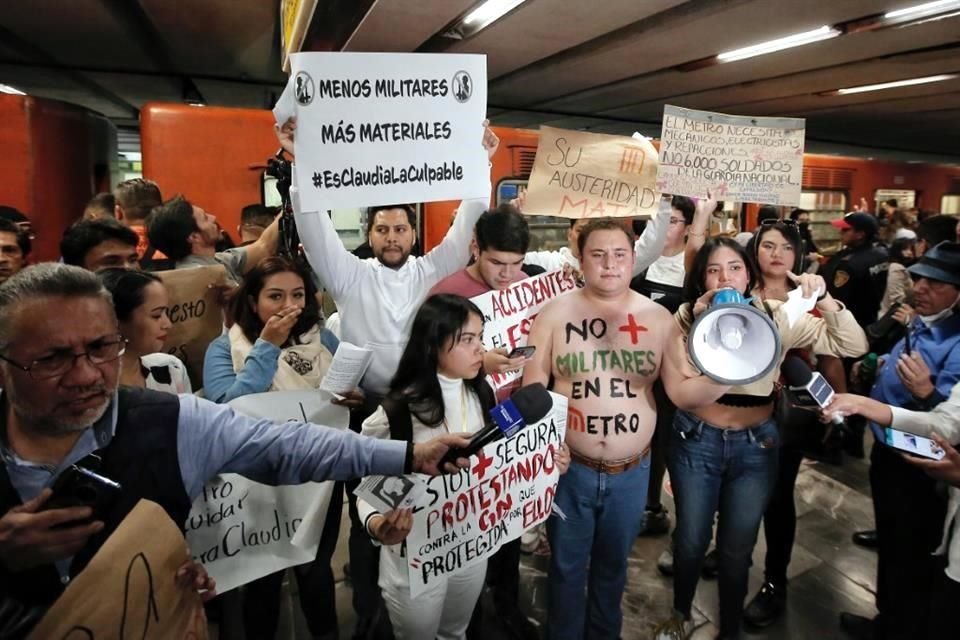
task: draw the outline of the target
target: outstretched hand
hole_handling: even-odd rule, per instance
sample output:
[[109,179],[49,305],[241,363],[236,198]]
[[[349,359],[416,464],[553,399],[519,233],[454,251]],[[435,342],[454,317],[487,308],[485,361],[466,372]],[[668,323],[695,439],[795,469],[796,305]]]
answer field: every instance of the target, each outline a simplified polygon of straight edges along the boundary
[[457,458],[455,465],[448,462],[444,464],[443,468],[440,468],[440,461],[450,449],[464,449],[468,447],[470,442],[465,436],[454,434],[441,434],[426,442],[414,444],[414,458],[413,471],[435,476],[444,473],[455,473],[462,468],[468,468],[470,464],[468,457]]

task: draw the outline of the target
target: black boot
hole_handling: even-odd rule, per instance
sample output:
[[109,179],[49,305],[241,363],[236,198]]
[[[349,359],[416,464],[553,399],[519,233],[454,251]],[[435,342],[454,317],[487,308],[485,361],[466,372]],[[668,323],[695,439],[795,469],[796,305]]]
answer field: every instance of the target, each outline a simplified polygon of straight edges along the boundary
[[744,611],[744,621],[753,627],[764,628],[770,625],[782,616],[786,607],[786,587],[779,585],[767,580],[763,585],[760,590],[747,606]]

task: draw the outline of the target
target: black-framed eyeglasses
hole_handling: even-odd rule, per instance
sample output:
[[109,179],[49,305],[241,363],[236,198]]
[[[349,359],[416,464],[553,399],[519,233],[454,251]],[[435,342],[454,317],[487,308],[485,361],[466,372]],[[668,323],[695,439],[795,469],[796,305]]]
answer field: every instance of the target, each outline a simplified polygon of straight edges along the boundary
[[33,379],[38,380],[53,378],[66,374],[74,366],[78,358],[87,357],[92,364],[97,365],[115,361],[125,352],[127,343],[120,335],[103,338],[90,343],[86,346],[86,350],[80,353],[74,353],[68,350],[58,350],[51,354],[35,360],[28,365],[24,365],[1,354],[0,359],[9,363],[23,371],[29,373]]

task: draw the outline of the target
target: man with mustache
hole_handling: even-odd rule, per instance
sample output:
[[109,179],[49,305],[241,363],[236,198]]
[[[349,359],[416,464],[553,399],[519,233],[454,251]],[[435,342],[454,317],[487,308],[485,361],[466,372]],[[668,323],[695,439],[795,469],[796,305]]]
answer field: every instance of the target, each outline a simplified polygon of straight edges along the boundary
[[[229,408],[189,395],[176,395],[118,386],[121,356],[124,350],[110,296],[94,273],[73,266],[45,263],[23,270],[0,287],[0,499],[0,603],[11,596],[30,606],[52,603],[141,498],[157,502],[182,529],[192,503],[208,481],[219,473],[235,472],[269,484],[295,484],[332,479],[341,480],[373,474],[396,475],[416,471],[437,474],[439,461],[450,446],[467,446],[464,437],[444,435],[422,444],[370,439],[351,433],[293,421],[278,425],[236,414]],[[54,480],[74,465],[90,469],[120,484],[119,497],[91,522],[92,511],[88,506],[43,510]]]

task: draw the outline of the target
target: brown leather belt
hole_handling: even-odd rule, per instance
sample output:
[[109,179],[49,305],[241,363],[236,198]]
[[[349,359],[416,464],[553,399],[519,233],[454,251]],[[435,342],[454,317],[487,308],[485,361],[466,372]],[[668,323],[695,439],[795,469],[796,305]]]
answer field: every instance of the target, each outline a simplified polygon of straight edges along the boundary
[[627,471],[638,465],[650,452],[650,446],[635,456],[625,459],[613,461],[596,460],[582,455],[571,449],[570,454],[572,460],[595,471],[611,475],[619,474]]

